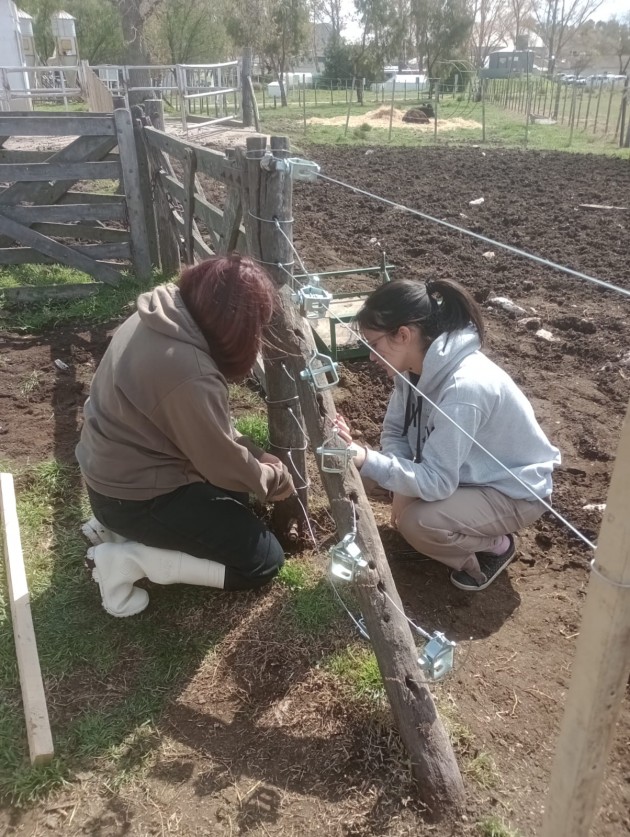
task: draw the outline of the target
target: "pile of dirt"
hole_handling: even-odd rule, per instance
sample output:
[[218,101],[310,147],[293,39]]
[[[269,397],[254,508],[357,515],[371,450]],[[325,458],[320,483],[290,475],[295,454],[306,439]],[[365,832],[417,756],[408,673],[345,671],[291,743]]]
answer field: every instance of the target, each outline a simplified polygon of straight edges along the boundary
[[[383,106],[374,110],[358,115],[351,115],[348,123],[350,127],[359,127],[364,124],[379,128],[388,127],[391,111],[390,107]],[[480,123],[473,120],[469,120],[458,117],[448,119],[437,119],[438,132],[461,129],[478,129],[482,127]],[[435,120],[431,120],[428,124],[410,123],[402,121],[406,110],[394,107],[392,121],[394,127],[422,131],[435,131]],[[317,125],[345,125],[347,116],[343,115],[329,118],[313,117],[308,120],[308,124]]]

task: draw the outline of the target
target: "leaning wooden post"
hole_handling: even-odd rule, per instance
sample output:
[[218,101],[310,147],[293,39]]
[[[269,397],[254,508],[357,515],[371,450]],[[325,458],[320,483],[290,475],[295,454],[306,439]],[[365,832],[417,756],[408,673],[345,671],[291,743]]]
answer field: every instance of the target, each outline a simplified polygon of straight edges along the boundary
[[[434,818],[460,811],[464,803],[464,787],[451,744],[434,705],[429,687],[418,662],[418,652],[398,594],[380,538],[374,517],[360,477],[354,465],[350,465],[344,474],[323,472],[319,461],[321,479],[327,494],[340,538],[352,530],[355,511],[358,531],[357,542],[369,565],[352,588],[359,601],[397,727],[409,755],[421,798]],[[291,361],[291,372],[296,381],[311,446],[313,450],[331,435],[333,419],[336,411],[330,390],[314,392],[311,384],[301,379],[300,374],[316,348],[310,325],[300,316],[286,286],[281,289],[283,317],[277,319],[275,338],[284,348]]]
[[630,671],[630,504],[630,411],[629,407],[623,427],[583,613],[564,716],[554,760],[541,837],[587,837],[596,811],[597,799]]
[[2,473],[0,477],[0,510],[2,519],[4,554],[16,652],[31,763],[35,765],[44,764],[52,759],[54,752],[46,701],[33,624],[19,528],[13,479],[12,474]]
[[[418,660],[418,654],[380,539],[377,527],[358,472],[351,464],[345,474],[320,472],[340,537],[351,531],[356,508],[359,546],[369,561],[369,568],[355,587],[399,731],[411,758],[412,767],[419,784],[419,794],[435,817],[460,810],[464,802],[463,783],[448,736],[440,720]],[[276,226],[260,219],[291,219],[291,175],[271,159],[262,170],[261,162],[266,144],[265,138],[247,138],[247,160],[241,152],[242,165],[247,166],[248,178],[242,177],[245,221],[251,255],[264,261],[279,287],[280,306],[269,333],[274,348],[266,350],[266,386],[270,410],[270,427],[280,440],[279,456],[288,446],[305,447],[305,436],[297,427],[302,415],[291,404],[302,406],[311,447],[317,447],[330,435],[335,409],[330,391],[314,392],[310,384],[300,378],[300,373],[316,349],[312,332],[292,300],[286,272],[274,266],[279,262],[286,265],[294,261],[293,250]],[[271,138],[273,157],[284,159],[288,143],[284,138]],[[285,224],[281,229],[291,238],[291,224]],[[305,475],[305,464],[300,464],[300,475]]]
[[[240,149],[242,198],[243,212],[249,255],[261,262],[278,288],[284,287],[289,279],[295,259],[292,247],[292,184],[290,171],[271,160],[268,168],[261,165],[266,147],[266,137],[248,137],[246,156]],[[263,353],[271,451],[285,463],[293,477],[300,498],[306,509],[307,503],[306,476],[306,454],[307,440],[302,427],[302,416],[294,378],[289,369],[288,360],[283,343],[277,339],[282,319],[279,311],[266,331]],[[277,532],[293,536],[294,522],[303,520],[303,513],[293,499],[274,505],[274,527]],[[288,139],[283,137],[271,137],[271,150],[276,158],[288,157]],[[275,219],[279,222],[284,235],[276,228]]]

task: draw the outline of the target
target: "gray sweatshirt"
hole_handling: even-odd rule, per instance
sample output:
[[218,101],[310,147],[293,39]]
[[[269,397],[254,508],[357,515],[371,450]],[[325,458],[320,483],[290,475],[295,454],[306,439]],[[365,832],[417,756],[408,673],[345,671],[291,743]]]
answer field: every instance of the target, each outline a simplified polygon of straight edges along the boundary
[[[537,422],[531,404],[505,371],[492,362],[479,350],[480,342],[475,328],[471,326],[466,329],[442,335],[433,341],[426,354],[417,386],[446,416],[420,396],[398,377],[385,416],[381,438],[382,452],[368,451],[361,473],[385,488],[403,495],[433,501],[448,498],[460,486],[480,486],[491,487],[514,499],[536,499],[513,475],[523,481],[539,499],[551,495],[553,466],[560,463],[560,451],[550,443]],[[510,470],[505,470],[452,423],[447,415]]]

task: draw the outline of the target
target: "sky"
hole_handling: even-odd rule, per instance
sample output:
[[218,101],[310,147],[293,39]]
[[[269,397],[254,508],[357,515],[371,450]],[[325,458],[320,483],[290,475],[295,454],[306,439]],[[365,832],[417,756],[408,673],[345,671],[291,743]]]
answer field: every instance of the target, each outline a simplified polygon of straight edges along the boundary
[[613,16],[620,18],[627,13],[630,13],[630,0],[604,0],[602,5],[592,17],[595,19],[599,19],[606,20]]
[[[606,20],[614,16],[620,18],[626,14],[630,14],[630,0],[604,0],[600,8],[591,17],[596,20]],[[342,4],[343,14],[347,17],[347,22],[344,31],[344,35],[350,39],[355,38],[360,36],[360,27],[350,19],[353,15],[355,10],[353,0],[342,0]]]

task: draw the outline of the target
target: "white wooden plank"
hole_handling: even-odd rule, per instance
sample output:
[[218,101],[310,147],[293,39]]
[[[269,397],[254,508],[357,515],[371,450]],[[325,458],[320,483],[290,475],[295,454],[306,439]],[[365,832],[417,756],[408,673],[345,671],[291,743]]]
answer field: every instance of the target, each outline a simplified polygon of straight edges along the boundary
[[50,761],[54,754],[54,750],[30,604],[16,505],[13,477],[8,473],[0,473],[0,500],[6,569],[15,643],[25,717],[31,764],[42,764]]

